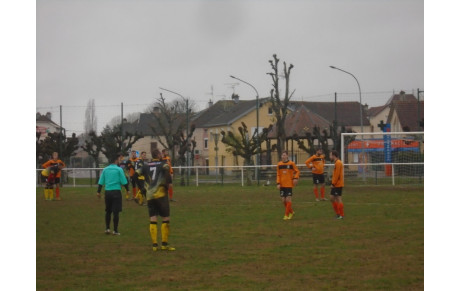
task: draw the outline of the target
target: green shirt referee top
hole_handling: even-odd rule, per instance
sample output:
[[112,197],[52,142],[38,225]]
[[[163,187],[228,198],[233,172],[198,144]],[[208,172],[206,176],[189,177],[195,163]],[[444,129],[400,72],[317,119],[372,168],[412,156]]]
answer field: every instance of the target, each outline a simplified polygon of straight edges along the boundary
[[122,169],[118,165],[112,164],[108,166],[102,171],[102,173],[98,183],[100,185],[105,185],[105,190],[121,190],[121,186],[123,185],[127,185],[128,183],[124,173]]

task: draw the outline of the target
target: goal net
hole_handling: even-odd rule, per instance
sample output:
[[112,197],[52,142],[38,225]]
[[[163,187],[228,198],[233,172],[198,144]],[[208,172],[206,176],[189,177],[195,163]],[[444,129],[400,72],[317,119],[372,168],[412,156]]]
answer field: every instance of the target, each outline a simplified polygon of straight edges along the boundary
[[345,167],[345,178],[350,181],[356,180],[358,182],[369,184],[419,184],[423,185],[424,167],[424,132],[383,132],[379,133],[373,132],[371,133],[341,133],[341,158]]

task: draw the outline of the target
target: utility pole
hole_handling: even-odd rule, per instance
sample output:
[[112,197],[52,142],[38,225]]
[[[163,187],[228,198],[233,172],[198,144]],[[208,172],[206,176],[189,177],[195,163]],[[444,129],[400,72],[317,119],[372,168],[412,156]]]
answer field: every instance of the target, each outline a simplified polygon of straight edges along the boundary
[[121,140],[122,142],[121,147],[121,151],[124,155],[124,128],[123,111],[123,101],[121,104]]

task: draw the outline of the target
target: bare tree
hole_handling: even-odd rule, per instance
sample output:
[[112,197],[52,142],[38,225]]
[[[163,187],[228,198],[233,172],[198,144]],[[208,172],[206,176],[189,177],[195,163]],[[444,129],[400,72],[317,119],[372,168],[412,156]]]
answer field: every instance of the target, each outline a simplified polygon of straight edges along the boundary
[[[241,121],[241,126],[238,127],[239,136],[235,135],[232,131],[221,131],[222,138],[221,140],[227,147],[227,152],[231,153],[235,156],[239,156],[244,158],[244,166],[253,165],[252,157],[256,156],[258,152],[258,144],[257,140],[256,131],[251,136],[245,123]],[[261,133],[259,137],[260,140],[267,140],[268,133],[270,132],[273,126],[271,123],[268,128],[264,128]],[[251,185],[252,169],[246,168],[247,185]]]
[[[278,59],[276,54],[273,55],[273,60],[269,60],[273,72],[266,73],[271,76],[273,83],[272,85],[273,87],[270,92],[270,100],[272,104],[272,109],[275,116],[275,123],[277,139],[277,143],[276,146],[278,154],[279,159],[281,159],[281,152],[285,149],[286,139],[286,133],[284,125],[286,118],[289,113],[288,107],[290,101],[295,91],[295,89],[291,94],[290,89],[290,77],[291,69],[294,67],[291,63],[288,68],[286,62],[283,62],[283,75],[279,74],[278,64],[281,59]],[[280,76],[285,80],[285,91],[283,97],[280,91]]]
[[88,135],[92,132],[96,132],[97,130],[97,118],[96,113],[95,100],[91,98],[88,102],[87,107],[85,113],[85,122],[84,124],[85,136],[90,136]]
[[193,113],[194,104],[188,106],[187,108],[185,100],[176,99],[168,104],[162,94],[160,92],[160,96],[156,101],[149,109],[153,116],[156,122],[154,126],[151,127],[153,135],[164,148],[171,149],[172,155],[172,163],[175,164],[176,160],[176,150],[173,150],[177,147],[180,162],[183,163],[182,158],[185,153],[186,145],[187,144],[186,140],[190,140],[194,130],[190,124],[189,127],[189,136],[184,135],[187,130],[187,109],[189,112],[189,120]]

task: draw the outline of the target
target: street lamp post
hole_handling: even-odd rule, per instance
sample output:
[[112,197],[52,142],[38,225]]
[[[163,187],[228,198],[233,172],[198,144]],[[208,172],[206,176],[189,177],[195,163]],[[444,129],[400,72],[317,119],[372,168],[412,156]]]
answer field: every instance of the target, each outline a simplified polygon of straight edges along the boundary
[[[358,86],[359,92],[359,103],[360,121],[361,133],[363,133],[363,122],[362,109],[361,90],[360,85],[357,78],[351,73],[342,69],[338,68],[334,66],[330,66],[330,68],[338,70],[350,75],[356,80]],[[364,142],[363,139],[361,143],[362,145],[362,151],[363,163],[364,161]],[[363,166],[363,170],[364,176],[363,174],[363,179],[365,179],[365,171]],[[344,152],[344,150],[342,147],[342,152]]]
[[363,120],[361,104],[362,104],[361,97],[361,90],[360,85],[356,77],[351,73],[339,68],[332,66],[330,66],[330,68],[338,70],[348,74],[352,76],[356,81],[358,86],[359,92],[360,110],[360,119],[361,133],[363,133]]
[[260,165],[260,148],[259,129],[259,94],[256,88],[251,84],[241,79],[234,76],[230,75],[231,78],[238,80],[248,85],[253,88],[256,93],[256,123],[257,143],[257,147],[256,166],[256,170],[257,182],[259,186],[260,184],[259,170],[258,166]]
[[188,147],[189,131],[189,102],[188,98],[183,97],[182,95],[176,92],[160,87],[158,88],[161,90],[162,90],[175,94],[179,96],[184,100],[186,101],[186,153],[187,173],[187,186],[189,186],[189,178],[190,174],[189,161],[189,151]]

